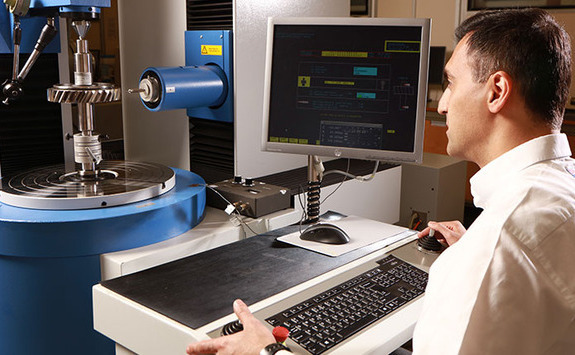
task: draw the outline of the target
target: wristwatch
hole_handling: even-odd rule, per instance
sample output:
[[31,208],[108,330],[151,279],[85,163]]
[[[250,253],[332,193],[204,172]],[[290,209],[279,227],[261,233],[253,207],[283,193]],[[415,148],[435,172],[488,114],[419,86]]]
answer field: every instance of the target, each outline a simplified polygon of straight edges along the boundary
[[277,353],[282,350],[284,350],[290,352],[292,351],[286,346],[280,343],[274,343],[267,345],[265,348],[260,351],[260,355],[273,355]]

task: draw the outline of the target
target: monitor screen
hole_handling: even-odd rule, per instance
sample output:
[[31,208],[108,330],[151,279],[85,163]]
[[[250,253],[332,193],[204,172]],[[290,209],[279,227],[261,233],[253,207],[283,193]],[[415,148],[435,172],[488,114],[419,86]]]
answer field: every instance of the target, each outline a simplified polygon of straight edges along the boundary
[[262,145],[263,150],[289,153],[398,162],[421,162],[422,156],[428,72],[430,19],[311,18],[269,18],[268,28]]

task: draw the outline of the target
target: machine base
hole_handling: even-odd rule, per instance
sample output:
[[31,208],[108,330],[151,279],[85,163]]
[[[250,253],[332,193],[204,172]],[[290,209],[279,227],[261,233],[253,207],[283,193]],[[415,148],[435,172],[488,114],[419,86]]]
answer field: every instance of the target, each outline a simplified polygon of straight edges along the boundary
[[77,353],[98,355],[114,353],[113,343],[94,330],[92,322],[91,291],[92,285],[100,282],[100,254],[139,247],[168,239],[181,234],[198,224],[203,219],[205,204],[205,189],[203,179],[192,172],[176,169],[176,187],[169,192],[153,199],[127,205],[101,209],[70,211],[33,210],[0,204],[0,300],[0,341],[2,353],[15,354],[52,353],[56,354]]

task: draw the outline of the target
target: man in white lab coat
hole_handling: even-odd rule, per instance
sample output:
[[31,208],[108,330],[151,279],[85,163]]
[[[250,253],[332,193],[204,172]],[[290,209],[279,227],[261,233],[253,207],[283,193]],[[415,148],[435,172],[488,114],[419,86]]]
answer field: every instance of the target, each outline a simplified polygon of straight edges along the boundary
[[[422,314],[416,328],[413,341],[415,354],[566,354],[575,352],[575,206],[575,166],[566,136],[559,133],[569,93],[571,74],[571,50],[569,37],[550,15],[538,8],[480,13],[464,22],[456,31],[458,43],[445,69],[447,85],[438,107],[438,112],[447,116],[448,154],[477,163],[482,168],[471,180],[474,203],[485,210],[467,231],[459,222],[432,222],[419,236],[427,235],[431,227],[436,231],[435,236],[449,245],[431,268]],[[243,302],[235,301],[234,310],[244,325],[244,331],[233,335],[192,344],[187,349],[188,353],[257,354],[274,339],[267,329],[253,317]],[[272,346],[266,354],[287,352]]]

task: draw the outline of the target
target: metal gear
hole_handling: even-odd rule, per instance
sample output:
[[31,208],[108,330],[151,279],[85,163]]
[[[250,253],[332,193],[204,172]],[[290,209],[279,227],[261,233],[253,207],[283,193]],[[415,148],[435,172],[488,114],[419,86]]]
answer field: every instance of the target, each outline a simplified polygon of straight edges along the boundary
[[108,83],[94,83],[90,85],[58,84],[48,89],[48,102],[75,104],[84,103],[103,103],[112,102],[120,100],[121,92],[120,88]]

